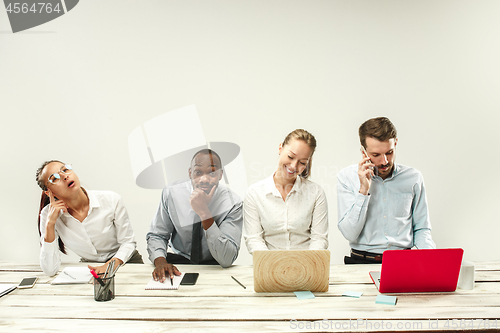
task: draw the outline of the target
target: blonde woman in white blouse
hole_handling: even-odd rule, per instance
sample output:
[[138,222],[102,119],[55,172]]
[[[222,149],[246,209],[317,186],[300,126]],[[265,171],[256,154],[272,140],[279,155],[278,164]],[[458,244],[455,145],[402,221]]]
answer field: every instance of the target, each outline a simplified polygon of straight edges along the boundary
[[277,170],[269,177],[253,185],[248,189],[244,203],[244,236],[248,250],[252,253],[257,250],[321,249],[328,249],[328,213],[326,197],[321,187],[307,179],[311,172],[312,159],[316,146],[316,141],[313,135],[302,129],[297,129],[289,134],[279,146],[279,161]]

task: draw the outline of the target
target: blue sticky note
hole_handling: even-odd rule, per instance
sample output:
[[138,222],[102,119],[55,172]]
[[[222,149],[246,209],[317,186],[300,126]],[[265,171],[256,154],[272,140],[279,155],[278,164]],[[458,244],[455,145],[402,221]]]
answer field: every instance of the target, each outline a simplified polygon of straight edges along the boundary
[[363,293],[361,292],[351,291],[347,291],[345,292],[344,292],[342,296],[352,297],[357,298],[361,297]]
[[294,293],[299,300],[311,299],[315,298],[314,294],[312,292],[308,291],[296,291]]
[[398,298],[394,296],[378,295],[376,299],[375,303],[382,304],[392,305],[396,305],[397,299]]

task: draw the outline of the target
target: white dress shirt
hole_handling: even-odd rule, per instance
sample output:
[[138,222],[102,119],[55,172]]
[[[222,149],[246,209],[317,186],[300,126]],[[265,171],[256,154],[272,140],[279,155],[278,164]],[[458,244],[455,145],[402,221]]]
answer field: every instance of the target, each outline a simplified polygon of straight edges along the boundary
[[308,180],[298,176],[290,192],[284,200],[276,187],[272,176],[249,187],[244,203],[244,236],[248,250],[251,254],[254,250],[327,249],[328,245],[328,215],[326,198],[322,187]]
[[52,243],[45,242],[46,227],[49,205],[42,210],[40,215],[41,229],[41,240],[40,265],[45,274],[52,276],[56,274],[60,265],[60,253],[58,245],[58,238],[61,238],[65,246],[84,259],[97,262],[105,262],[110,258],[115,257],[125,262],[129,260],[136,247],[134,236],[127,212],[119,195],[110,191],[86,191],[89,199],[89,209],[87,217],[81,222],[68,213],[63,213],[58,217],[55,227],[55,239]]

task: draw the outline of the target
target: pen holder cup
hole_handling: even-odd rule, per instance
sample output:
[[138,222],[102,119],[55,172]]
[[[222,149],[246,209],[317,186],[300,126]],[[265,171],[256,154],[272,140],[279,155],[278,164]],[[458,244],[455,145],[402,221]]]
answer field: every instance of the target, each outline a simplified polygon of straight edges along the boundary
[[100,281],[93,277],[94,291],[94,297],[95,301],[109,301],[115,298],[115,285],[114,276],[109,277],[104,279],[100,273],[99,275],[101,283]]
[[457,287],[458,288],[464,290],[470,290],[474,289],[475,279],[475,267],[474,263],[469,261],[463,260],[462,262],[458,280]]

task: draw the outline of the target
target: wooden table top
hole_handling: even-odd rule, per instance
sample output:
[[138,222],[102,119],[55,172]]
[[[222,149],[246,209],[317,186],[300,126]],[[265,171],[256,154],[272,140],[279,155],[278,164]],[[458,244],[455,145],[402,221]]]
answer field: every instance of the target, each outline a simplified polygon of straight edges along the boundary
[[[375,299],[379,293],[369,277],[369,271],[380,270],[380,265],[331,265],[329,292],[315,293],[315,299],[300,300],[292,293],[256,293],[253,289],[253,266],[233,266],[226,269],[216,266],[176,265],[181,271],[201,273],[195,286],[181,286],[179,290],[144,290],[154,267],[150,264],[128,264],[120,268],[115,279],[115,299],[107,302],[95,302],[92,284],[68,285],[50,285],[53,278],[44,275],[38,264],[20,264],[0,262],[0,283],[18,284],[24,276],[39,276],[36,286],[29,289],[18,289],[0,298],[0,332],[34,331],[39,332],[157,332],[177,331],[260,332],[364,331],[457,330],[500,329],[500,262],[475,262],[475,286],[473,290],[458,290],[450,293],[432,293],[390,294],[399,298],[396,305],[375,304]],[[364,294],[359,298],[341,296],[345,291],[356,291]],[[234,282],[231,276],[239,280],[247,289]],[[84,266],[80,262],[61,266]]]

